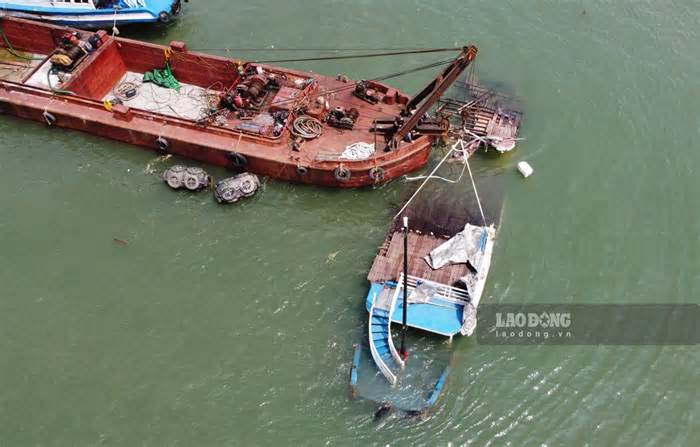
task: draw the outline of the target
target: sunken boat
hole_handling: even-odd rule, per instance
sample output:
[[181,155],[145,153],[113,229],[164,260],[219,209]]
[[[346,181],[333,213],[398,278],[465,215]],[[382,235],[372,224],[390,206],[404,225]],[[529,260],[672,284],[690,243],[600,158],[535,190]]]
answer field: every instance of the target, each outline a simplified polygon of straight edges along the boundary
[[[484,208],[474,185],[474,195],[465,196],[463,190],[466,182],[458,182],[447,188],[420,189],[433,177],[429,176],[393,220],[391,227],[374,260],[367,276],[370,286],[364,302],[367,314],[366,340],[356,345],[350,376],[351,395],[376,403],[383,409],[391,408],[412,415],[427,415],[443,395],[456,359],[451,340],[456,336],[472,336],[477,326],[477,309],[482,299],[489,272],[496,239],[496,229],[501,213],[498,188],[488,189]],[[448,158],[453,150],[466,150],[457,142],[444,158]]]
[[440,72],[424,89],[412,97],[378,80],[352,81],[343,76],[331,77],[273,66],[268,64],[214,56],[190,51],[184,42],[176,42],[163,46],[110,36],[103,31],[91,33],[6,16],[0,22],[4,37],[0,51],[0,112],[44,123],[49,126],[73,129],[240,171],[246,171],[284,181],[345,188],[380,184],[422,167],[427,163],[433,142],[445,134],[449,126],[446,120],[430,119],[427,114],[476,57],[477,47],[464,47],[455,58],[421,67],[425,69],[441,66]]

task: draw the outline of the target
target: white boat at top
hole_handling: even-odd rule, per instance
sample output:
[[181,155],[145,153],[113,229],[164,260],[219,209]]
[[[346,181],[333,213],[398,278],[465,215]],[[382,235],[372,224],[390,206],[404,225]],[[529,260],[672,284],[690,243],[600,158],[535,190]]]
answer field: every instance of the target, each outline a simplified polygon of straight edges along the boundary
[[181,0],[26,0],[0,1],[0,17],[7,15],[80,28],[110,28],[116,25],[120,25],[136,23],[169,23],[179,15],[181,10]]

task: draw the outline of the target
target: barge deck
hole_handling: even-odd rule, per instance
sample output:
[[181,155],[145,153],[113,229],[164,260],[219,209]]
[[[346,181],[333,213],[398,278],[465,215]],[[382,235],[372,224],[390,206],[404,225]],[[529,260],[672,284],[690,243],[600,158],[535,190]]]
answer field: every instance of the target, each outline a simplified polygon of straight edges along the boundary
[[[426,165],[435,138],[446,131],[444,125],[429,122],[424,115],[476,56],[476,47],[468,47],[425,89],[413,98],[390,86],[376,81],[353,82],[343,77],[335,78],[262,64],[190,52],[183,42],[172,42],[168,47],[110,36],[99,32],[95,35],[60,27],[10,17],[0,20],[7,41],[0,44],[12,53],[31,54],[31,61],[21,57],[24,71],[0,71],[0,111],[54,126],[74,129],[220,166],[288,181],[334,187],[359,187],[380,184]],[[143,82],[144,73],[170,68],[180,85],[178,90]],[[301,117],[316,124],[317,135],[300,135],[294,125]],[[56,56],[67,54],[78,55],[69,70],[56,70]],[[371,150],[362,156],[348,156],[348,149],[358,144]],[[91,51],[74,52],[76,46],[85,47],[84,42],[93,43]],[[79,42],[72,46],[64,46],[66,38]]]

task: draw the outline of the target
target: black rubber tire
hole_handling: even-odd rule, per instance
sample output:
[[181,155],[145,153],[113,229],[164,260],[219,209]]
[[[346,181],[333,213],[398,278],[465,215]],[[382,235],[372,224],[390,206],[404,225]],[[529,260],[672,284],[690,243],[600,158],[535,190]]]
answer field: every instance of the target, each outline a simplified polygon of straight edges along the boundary
[[296,169],[296,173],[300,176],[304,176],[308,174],[308,168],[307,168],[304,166],[297,166]]
[[165,153],[169,152],[170,146],[168,140],[162,137],[158,137],[156,140],[158,150],[161,152]]
[[232,166],[237,169],[241,170],[246,168],[248,164],[247,158],[242,154],[236,152],[232,152],[228,154],[228,158],[231,162]]
[[160,23],[165,24],[166,24],[170,23],[171,19],[171,15],[164,11],[160,12],[160,13],[158,18]]
[[338,166],[334,171],[334,176],[337,181],[342,182],[346,182],[350,180],[351,176],[351,171],[345,167],[341,166]]
[[380,182],[384,180],[385,176],[385,172],[383,168],[377,166],[370,169],[369,174],[370,179],[371,179],[375,182]]

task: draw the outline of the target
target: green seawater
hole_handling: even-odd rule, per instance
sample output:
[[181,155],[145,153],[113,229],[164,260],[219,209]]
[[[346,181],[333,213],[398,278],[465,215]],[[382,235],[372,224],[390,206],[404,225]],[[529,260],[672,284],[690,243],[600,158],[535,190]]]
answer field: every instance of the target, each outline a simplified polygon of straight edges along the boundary
[[[396,181],[378,189],[339,191],[267,181],[254,199],[229,207],[216,206],[209,194],[174,193],[146,169],[156,154],[124,144],[2,115],[0,153],[0,446],[26,446],[461,445],[686,445],[700,444],[699,356],[697,346],[484,346],[469,338],[455,341],[458,358],[446,395],[429,419],[408,421],[393,414],[377,423],[371,419],[375,406],[348,398],[348,375],[354,344],[364,337],[366,274],[395,209],[414,185]],[[514,152],[501,157],[473,157],[472,167],[481,187],[503,190],[504,210],[484,303],[698,303],[700,291],[700,175],[700,5],[697,0],[543,1],[258,1],[190,1],[181,20],[167,30],[123,30],[124,35],[159,42],[184,39],[191,48],[325,47],[441,47],[473,42],[479,46],[478,75],[518,95],[525,109],[524,140]],[[285,64],[326,74],[369,78],[444,57],[424,56]],[[428,71],[393,80],[403,91],[416,91],[431,78]],[[521,159],[533,164],[535,175],[524,181],[514,169]],[[270,58],[269,52],[239,54],[245,58]]]

